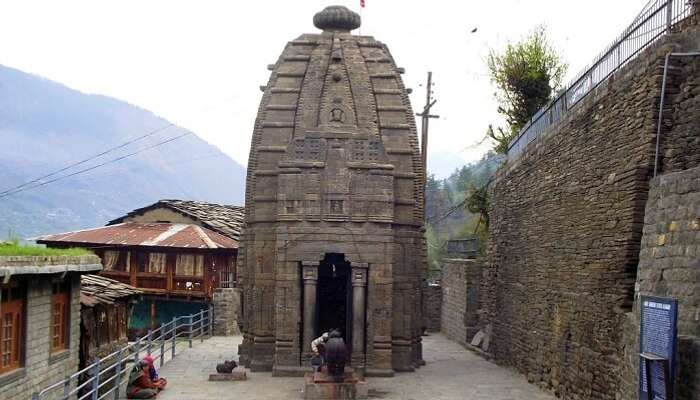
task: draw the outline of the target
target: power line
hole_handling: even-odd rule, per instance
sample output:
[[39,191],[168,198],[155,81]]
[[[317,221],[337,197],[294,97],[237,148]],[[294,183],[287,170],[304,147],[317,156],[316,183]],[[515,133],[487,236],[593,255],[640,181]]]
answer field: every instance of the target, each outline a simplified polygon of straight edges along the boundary
[[82,160],[75,162],[53,172],[39,177],[9,189],[0,192],[0,198],[7,194],[42,180],[58,174],[72,168],[86,163],[90,161],[137,142],[154,135],[173,126],[174,126],[173,122],[151,131],[141,136],[135,138],[116,146]]
[[67,175],[60,176],[56,178],[29,186],[24,185],[23,187],[16,190],[7,192],[7,191],[0,194],[0,198],[2,198],[28,190],[43,186],[63,179],[81,174],[98,168],[130,157],[146,151],[177,140],[185,136],[192,134],[193,133],[189,131],[180,135],[166,139],[153,145],[143,148],[131,153],[117,157],[96,165],[86,168],[77,171]]
[[[208,153],[198,157],[183,159],[175,159],[167,162],[159,163],[159,166],[166,166],[183,164],[185,163],[224,157],[230,157],[224,153]],[[117,168],[111,169],[108,173],[98,174],[94,174],[90,176],[90,178],[99,179],[103,179],[103,178],[121,174],[126,170],[130,168],[128,165]]]
[[431,224],[435,224],[440,222],[451,215],[452,214],[456,211],[464,206],[468,200],[468,197],[462,201],[458,204],[454,205],[439,217],[435,216],[431,219],[432,218],[428,218],[427,223]]
[[460,153],[464,152],[468,150],[474,149],[480,146],[485,142],[487,141],[489,137],[488,132],[487,132],[482,139],[472,144],[465,147],[461,150],[459,151]]
[[[72,168],[83,164],[87,162],[103,156],[117,150],[156,134],[176,125],[173,123],[169,123],[145,134],[108,149],[100,153],[94,155],[82,160],[75,162],[50,173],[31,180],[14,187],[5,190],[0,193],[0,198],[4,197],[4,195],[13,193],[17,190],[50,177],[66,171]],[[204,112],[209,111],[219,106],[211,105],[212,106],[202,108],[200,111]],[[222,101],[228,101],[238,96],[230,96],[223,99]]]
[[[435,224],[440,222],[452,214],[459,209],[464,207],[469,200],[469,194],[458,204],[454,205],[439,217],[436,215],[431,218],[427,218],[427,223],[431,224]],[[495,178],[495,174],[492,174],[487,182],[483,185],[482,185],[480,189],[484,189],[491,185]]]

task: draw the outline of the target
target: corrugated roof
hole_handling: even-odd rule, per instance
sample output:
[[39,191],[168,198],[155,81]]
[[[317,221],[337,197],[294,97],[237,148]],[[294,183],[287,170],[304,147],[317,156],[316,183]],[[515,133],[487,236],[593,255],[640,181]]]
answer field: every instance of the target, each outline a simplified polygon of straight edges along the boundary
[[99,304],[112,304],[117,300],[133,296],[142,295],[142,291],[130,285],[99,275],[88,274],[81,277],[81,304],[88,307],[92,307]]
[[85,244],[87,248],[91,245],[140,246],[205,249],[215,249],[219,248],[230,249],[238,249],[238,241],[207,228],[192,224],[166,223],[150,223],[128,222],[102,227],[44,236],[40,237],[36,242],[44,244],[58,243]]
[[239,240],[242,226],[244,222],[244,208],[239,206],[217,204],[198,201],[167,199],[163,199],[149,206],[137,209],[119,218],[110,221],[107,225],[112,225],[124,222],[126,218],[144,213],[149,210],[162,207],[167,208],[188,216],[200,222],[204,226],[237,241]]

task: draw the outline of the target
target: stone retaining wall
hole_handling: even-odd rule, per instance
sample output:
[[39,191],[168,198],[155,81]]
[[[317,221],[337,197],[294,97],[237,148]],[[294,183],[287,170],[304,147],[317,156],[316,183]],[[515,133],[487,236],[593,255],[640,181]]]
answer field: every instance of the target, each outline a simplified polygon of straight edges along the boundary
[[424,292],[425,306],[425,322],[427,331],[432,332],[440,332],[441,328],[441,319],[442,297],[442,288],[440,284],[431,283],[426,287]]
[[[492,324],[491,350],[497,362],[514,367],[530,380],[568,400],[611,399],[621,390],[620,377],[625,348],[631,345],[623,330],[632,307],[647,196],[655,158],[656,131],[664,58],[668,52],[694,51],[700,48],[697,20],[692,17],[676,28],[676,32],[661,38],[581,101],[561,120],[529,145],[517,160],[510,160],[499,172],[492,186],[492,214],[490,230],[489,259],[482,292],[483,324]],[[665,173],[698,166],[700,150],[700,96],[700,58],[672,59],[668,82],[661,143],[660,170]]]
[[689,170],[660,176],[652,181],[647,204],[637,279],[634,308],[628,317],[630,322],[626,328],[625,364],[622,374],[621,399],[631,400],[636,399],[639,358],[640,295],[648,295],[674,298],[678,300],[679,361],[677,365],[677,400],[699,399],[700,393],[700,321],[700,167]]
[[445,335],[463,345],[469,343],[478,330],[477,326],[479,285],[482,268],[482,263],[476,260],[458,259],[444,259],[442,265],[442,296],[441,329]]

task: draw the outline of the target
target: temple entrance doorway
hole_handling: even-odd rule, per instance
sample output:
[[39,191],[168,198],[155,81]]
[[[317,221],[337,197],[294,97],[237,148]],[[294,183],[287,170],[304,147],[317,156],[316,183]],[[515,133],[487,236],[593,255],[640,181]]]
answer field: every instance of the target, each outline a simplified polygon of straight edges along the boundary
[[346,261],[343,254],[335,253],[328,253],[320,263],[318,273],[317,309],[318,314],[317,323],[317,334],[319,335],[332,329],[338,329],[341,333],[349,350],[352,344],[352,290],[350,281],[351,273],[350,263]]

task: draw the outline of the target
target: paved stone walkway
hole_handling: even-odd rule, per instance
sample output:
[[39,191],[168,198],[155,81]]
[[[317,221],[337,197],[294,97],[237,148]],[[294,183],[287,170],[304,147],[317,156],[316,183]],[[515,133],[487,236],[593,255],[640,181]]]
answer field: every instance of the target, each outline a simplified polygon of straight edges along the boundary
[[[371,399],[394,400],[551,400],[555,398],[527,382],[523,377],[505,368],[500,367],[477,356],[439,334],[424,337],[424,357],[427,364],[413,373],[400,373],[392,378],[368,378]],[[248,373],[248,380],[240,382],[207,382],[209,373],[214,372],[216,363],[224,359],[237,358],[237,346],[243,338],[238,337],[214,337],[190,350],[178,354],[176,358],[165,365],[159,373],[168,379],[169,386],[158,398],[162,400],[201,400],[224,399],[267,400],[302,399],[302,378],[273,378],[270,373]]]

